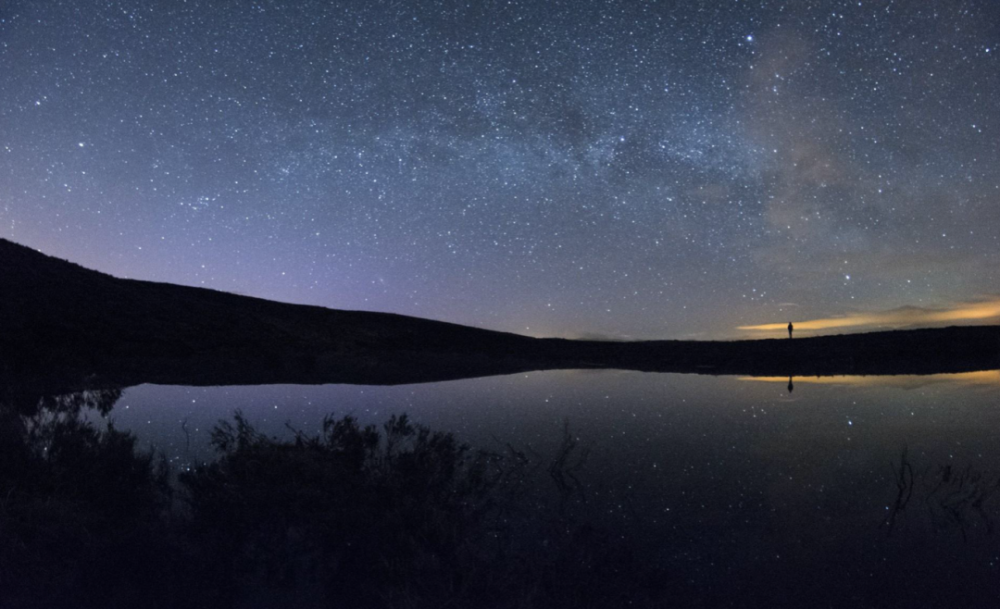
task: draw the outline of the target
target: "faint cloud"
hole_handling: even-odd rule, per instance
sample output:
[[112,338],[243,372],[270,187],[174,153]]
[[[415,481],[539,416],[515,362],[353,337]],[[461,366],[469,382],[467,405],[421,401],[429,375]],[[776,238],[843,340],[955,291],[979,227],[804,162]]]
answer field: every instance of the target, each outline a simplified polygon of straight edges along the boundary
[[[1000,296],[991,296],[985,299],[973,302],[963,302],[936,309],[908,306],[881,312],[859,312],[847,314],[843,316],[808,320],[794,322],[795,329],[801,331],[817,331],[848,328],[857,329],[894,329],[910,327],[933,326],[968,323],[990,323],[1000,322]],[[778,332],[786,330],[786,322],[755,325],[739,326],[738,330],[753,332]]]
[[[936,384],[953,384],[971,386],[984,386],[993,387],[1000,386],[1000,370],[924,375],[862,376],[793,377],[794,384],[810,384],[871,387],[878,386],[885,386],[903,389],[914,389]],[[740,377],[741,381],[778,383],[784,385],[789,382],[789,377]]]
[[571,339],[576,340],[603,342],[630,342],[638,340],[634,337],[627,335],[608,334],[595,332],[584,332],[570,337]]

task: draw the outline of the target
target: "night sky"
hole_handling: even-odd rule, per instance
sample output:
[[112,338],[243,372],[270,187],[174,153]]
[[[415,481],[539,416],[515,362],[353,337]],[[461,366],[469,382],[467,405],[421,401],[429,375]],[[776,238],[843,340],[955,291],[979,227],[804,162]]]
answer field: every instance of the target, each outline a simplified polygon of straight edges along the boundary
[[829,319],[861,319],[854,327],[891,326],[899,313],[905,323],[996,319],[1000,314],[1000,10],[995,0],[821,2],[359,1],[332,2],[5,0],[0,5],[0,236],[115,275],[196,285],[291,302],[402,313],[534,335],[664,338],[746,336],[756,324],[780,336],[788,320],[829,332]]

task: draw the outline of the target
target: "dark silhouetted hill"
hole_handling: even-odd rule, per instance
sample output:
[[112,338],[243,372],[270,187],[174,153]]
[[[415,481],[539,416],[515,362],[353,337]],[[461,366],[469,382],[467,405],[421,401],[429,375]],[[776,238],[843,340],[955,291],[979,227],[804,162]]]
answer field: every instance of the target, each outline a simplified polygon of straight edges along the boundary
[[[312,306],[287,304],[206,289],[117,278],[60,260],[5,240],[0,240],[0,357],[7,366],[28,372],[50,367],[127,377],[133,369],[141,369],[148,383],[173,377],[178,370],[221,381],[253,376],[267,382],[300,377],[304,381],[316,373],[329,381],[365,381],[369,369],[381,380],[400,382],[423,380],[426,369],[462,376],[487,359],[497,365],[511,354],[522,352],[534,341],[530,338],[393,314],[328,309]],[[349,371],[342,379],[336,371]]]
[[337,310],[276,302],[200,288],[117,278],[0,239],[0,381],[22,385],[132,385],[140,383],[187,384],[340,383],[399,384],[558,368],[617,368],[652,371],[721,374],[812,375],[839,374],[912,374],[1000,368],[1000,327],[986,326],[871,333],[786,340],[609,342],[539,339],[394,314]]

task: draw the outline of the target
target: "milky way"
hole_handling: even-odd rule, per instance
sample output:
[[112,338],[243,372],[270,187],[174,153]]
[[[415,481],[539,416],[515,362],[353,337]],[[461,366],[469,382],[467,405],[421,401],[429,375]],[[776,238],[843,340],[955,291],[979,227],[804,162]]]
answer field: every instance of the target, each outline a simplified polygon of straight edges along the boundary
[[403,313],[534,335],[642,337],[713,337],[739,335],[736,327],[974,301],[1000,293],[1000,11],[994,2],[666,2],[510,1],[456,2],[14,1],[0,3],[0,236],[115,275],[197,285],[291,302]]

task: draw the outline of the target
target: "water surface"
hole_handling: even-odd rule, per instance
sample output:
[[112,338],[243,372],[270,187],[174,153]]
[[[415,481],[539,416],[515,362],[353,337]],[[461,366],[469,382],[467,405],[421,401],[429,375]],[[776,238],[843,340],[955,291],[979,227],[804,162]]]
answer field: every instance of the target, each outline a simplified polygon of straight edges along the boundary
[[1000,512],[1000,371],[896,377],[743,378],[608,371],[551,371],[419,385],[393,386],[272,386],[199,388],[146,385],[127,389],[110,414],[119,428],[133,430],[141,441],[165,453],[180,469],[212,457],[208,431],[238,408],[262,432],[288,438],[296,431],[316,433],[325,414],[353,415],[363,423],[383,423],[391,414],[408,413],[414,421],[453,434],[473,446],[494,450],[513,445],[539,463],[535,484],[552,486],[546,465],[556,458],[567,428],[577,447],[566,465],[572,472],[571,516],[609,533],[669,576],[658,584],[683,606],[746,606],[756,603],[788,606],[822,597],[831,606],[897,606],[932,599],[941,604],[978,603],[1000,599],[1000,540],[994,531]]

